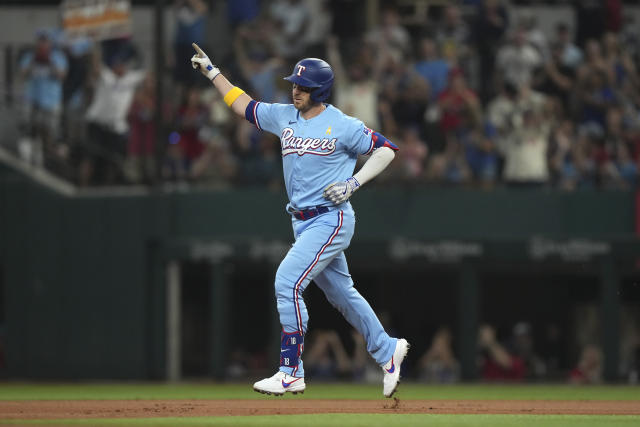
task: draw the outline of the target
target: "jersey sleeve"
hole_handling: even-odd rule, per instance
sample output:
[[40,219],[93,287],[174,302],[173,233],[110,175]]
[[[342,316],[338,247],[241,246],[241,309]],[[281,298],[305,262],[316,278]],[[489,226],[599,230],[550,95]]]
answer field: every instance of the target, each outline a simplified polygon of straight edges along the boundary
[[373,151],[374,145],[373,138],[372,140],[373,131],[365,126],[363,122],[353,118],[351,121],[347,140],[345,144],[347,151],[360,155],[365,155],[369,154]]
[[271,104],[252,100],[247,107],[245,114],[245,118],[259,129],[267,131],[276,135],[279,135],[282,127],[282,122],[287,118],[287,105],[283,104]]

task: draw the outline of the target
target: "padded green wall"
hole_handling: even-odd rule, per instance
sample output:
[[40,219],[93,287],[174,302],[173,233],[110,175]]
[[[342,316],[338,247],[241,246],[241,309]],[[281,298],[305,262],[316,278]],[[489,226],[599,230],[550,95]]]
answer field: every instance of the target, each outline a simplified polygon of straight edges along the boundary
[[[158,358],[156,338],[163,322],[152,310],[158,291],[149,276],[148,243],[152,240],[163,242],[184,238],[253,237],[291,239],[290,221],[284,211],[285,195],[257,189],[216,192],[160,193],[148,196],[93,196],[67,197],[55,194],[20,175],[0,166],[0,271],[3,275],[7,362],[10,376],[20,378],[121,378],[144,379],[161,375],[151,361]],[[628,236],[634,233],[634,195],[630,192],[588,192],[518,191],[496,190],[491,192],[438,189],[389,189],[365,188],[356,195],[353,203],[358,219],[354,241],[384,241],[392,237],[484,239],[489,238],[525,238],[533,234],[568,237]]]

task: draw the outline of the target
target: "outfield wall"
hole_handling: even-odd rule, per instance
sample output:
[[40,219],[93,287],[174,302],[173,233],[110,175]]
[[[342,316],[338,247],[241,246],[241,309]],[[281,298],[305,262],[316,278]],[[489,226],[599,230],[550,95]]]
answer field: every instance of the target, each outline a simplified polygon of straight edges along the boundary
[[[285,195],[258,189],[214,192],[154,193],[129,197],[89,193],[76,196],[61,196],[8,169],[0,168],[0,268],[3,299],[5,375],[14,378],[91,378],[146,379],[166,377],[166,280],[164,267],[170,259],[210,258],[206,251],[223,241],[237,248],[233,263],[237,267],[245,258],[250,266],[254,242],[274,242],[281,248],[291,242],[290,222],[284,211]],[[478,319],[478,275],[489,265],[505,268],[516,266],[517,274],[524,276],[541,264],[530,264],[536,253],[547,251],[551,267],[559,266],[567,274],[587,274],[597,279],[606,335],[603,342],[610,357],[617,356],[618,278],[635,273],[633,260],[639,255],[634,236],[634,194],[630,192],[593,192],[509,191],[501,189],[489,192],[439,189],[401,189],[369,188],[357,194],[354,203],[358,221],[349,259],[362,275],[379,271],[404,273],[409,266],[427,274],[434,268],[450,273],[459,293],[454,299],[455,323],[461,332],[460,349],[467,379],[473,377],[474,328]],[[213,364],[225,361],[226,353],[218,348],[209,354]],[[563,256],[574,249],[585,258],[567,264]],[[213,334],[229,320],[212,317]],[[268,283],[277,261],[271,259],[263,280]],[[607,370],[609,378],[615,377],[616,361],[609,358]],[[452,249],[461,251],[458,258],[447,255]],[[211,275],[213,289],[221,278]],[[266,306],[273,304],[265,290]],[[234,308],[218,300],[221,307]]]

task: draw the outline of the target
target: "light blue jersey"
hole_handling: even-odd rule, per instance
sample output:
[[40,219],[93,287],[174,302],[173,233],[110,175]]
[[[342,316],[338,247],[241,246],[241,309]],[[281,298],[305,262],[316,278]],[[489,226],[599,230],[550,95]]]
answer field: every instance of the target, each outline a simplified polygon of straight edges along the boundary
[[346,115],[332,105],[326,104],[326,109],[311,119],[305,120],[293,105],[261,103],[251,100],[245,112],[245,117],[260,129],[280,136],[285,184],[291,207],[297,211],[311,209],[315,212],[310,216],[291,216],[295,242],[279,266],[275,279],[275,288],[277,307],[282,327],[280,361],[280,371],[296,377],[305,377],[302,356],[308,320],[308,314],[302,294],[312,279],[324,293],[331,304],[339,310],[350,324],[364,336],[368,352],[381,366],[392,358],[397,340],[387,334],[371,307],[356,289],[349,273],[344,251],[349,245],[355,229],[355,214],[349,202],[335,206],[323,197],[323,191],[329,184],[342,181],[352,177],[358,156],[372,153],[378,137],[359,120]]
[[63,93],[63,82],[54,75],[57,72],[65,72],[68,68],[68,63],[66,58],[60,50],[52,49],[48,63],[41,64],[36,61],[34,52],[29,52],[24,55],[20,62],[20,69],[23,70],[31,69],[30,75],[25,85],[27,101],[31,104],[46,111],[53,111],[58,110],[62,107]]
[[272,133],[280,137],[284,177],[287,192],[291,205],[297,209],[303,209],[320,206],[330,206],[331,202],[323,198],[322,194],[325,187],[332,183],[345,180],[353,175],[358,155],[370,154],[373,150],[372,131],[365,126],[362,121],[349,116],[328,103],[325,110],[318,115],[308,120],[304,119],[292,104],[271,104],[259,102],[254,106],[255,123],[258,128]]

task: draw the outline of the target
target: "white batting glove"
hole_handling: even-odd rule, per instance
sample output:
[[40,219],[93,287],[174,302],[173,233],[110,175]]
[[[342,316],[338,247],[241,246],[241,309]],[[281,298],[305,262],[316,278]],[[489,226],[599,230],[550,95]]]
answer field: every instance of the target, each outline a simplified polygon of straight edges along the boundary
[[323,197],[331,201],[336,205],[343,203],[349,199],[353,194],[360,186],[360,183],[353,177],[352,177],[343,182],[336,182],[331,184],[324,189],[323,193]]
[[202,74],[206,76],[209,80],[213,80],[220,72],[217,66],[213,65],[209,58],[196,43],[192,43],[193,48],[198,52],[192,56],[191,60],[192,66],[195,70],[199,68]]

